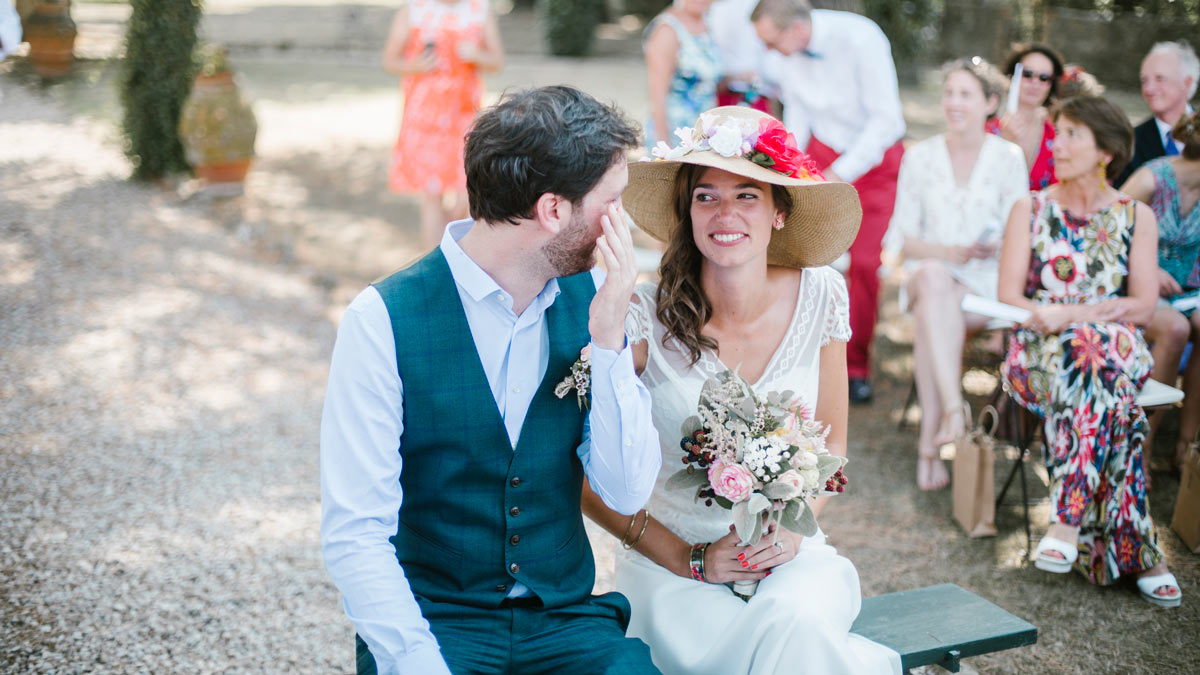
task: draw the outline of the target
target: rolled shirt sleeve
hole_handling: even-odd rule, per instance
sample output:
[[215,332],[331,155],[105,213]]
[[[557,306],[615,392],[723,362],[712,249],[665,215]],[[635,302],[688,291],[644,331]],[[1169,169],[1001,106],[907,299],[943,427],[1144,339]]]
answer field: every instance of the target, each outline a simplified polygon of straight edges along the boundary
[[592,343],[590,352],[592,401],[579,454],[591,487],[611,509],[630,516],[645,505],[653,489],[661,464],[658,435],[651,420],[651,398],[648,390],[635,373],[631,347],[627,346],[620,352],[599,348]]
[[322,502],[321,547],[327,570],[343,597],[343,609],[374,656],[379,673],[425,673],[450,675],[436,640],[418,606],[389,538],[396,533],[403,494],[399,479],[402,463],[399,447],[402,430],[402,384],[397,372],[394,340],[386,307],[375,288],[367,288],[353,301],[341,321],[333,353],[321,425],[320,465]]
[[885,153],[906,132],[899,95],[896,71],[887,38],[876,26],[874,31],[866,32],[858,44],[856,76],[861,106],[867,120],[852,142],[831,165],[832,170],[845,182],[854,182],[881,162]]

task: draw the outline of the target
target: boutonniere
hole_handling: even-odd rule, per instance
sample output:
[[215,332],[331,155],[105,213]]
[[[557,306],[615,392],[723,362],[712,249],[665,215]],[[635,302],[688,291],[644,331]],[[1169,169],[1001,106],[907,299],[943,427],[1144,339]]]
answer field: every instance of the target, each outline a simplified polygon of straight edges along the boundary
[[590,387],[590,344],[582,348],[580,358],[573,363],[569,374],[555,387],[554,394],[560,399],[565,397],[572,389],[576,389],[577,402],[581,410],[589,406],[588,394]]

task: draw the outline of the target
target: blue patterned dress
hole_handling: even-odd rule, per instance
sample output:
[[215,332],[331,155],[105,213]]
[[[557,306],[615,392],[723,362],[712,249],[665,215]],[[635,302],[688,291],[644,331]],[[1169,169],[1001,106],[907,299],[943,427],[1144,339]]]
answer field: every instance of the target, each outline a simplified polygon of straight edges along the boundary
[[657,141],[664,141],[673,146],[679,142],[674,135],[675,128],[692,126],[701,112],[717,106],[717,85],[722,75],[722,63],[718,47],[707,32],[697,35],[691,34],[677,18],[668,13],[662,13],[645,28],[644,39],[648,38],[660,24],[664,23],[672,28],[679,42],[675,70],[672,76],[666,100],[666,118],[670,128],[661,133],[654,128],[653,118],[648,118],[646,124],[646,143],[648,148],[653,148]]
[[[1163,557],[1149,510],[1141,458],[1147,417],[1134,402],[1154,363],[1140,329],[1131,324],[1115,322],[1073,322],[1059,334],[1043,334],[1022,327],[1013,334],[1002,370],[1005,390],[1020,404],[1043,418],[1047,468],[1051,478],[1052,522],[1080,527],[1076,568],[1095,584],[1111,584],[1120,576],[1132,575],[1156,565]],[[1075,218],[1044,192],[1033,193],[1031,232],[1032,253],[1025,295],[1038,304],[1092,304],[1125,295],[1136,202],[1127,197],[1085,218]]]
[[1149,205],[1158,219],[1158,266],[1170,274],[1185,292],[1200,288],[1200,204],[1194,205],[1189,214],[1181,213],[1176,175],[1169,158],[1164,157],[1145,164],[1154,178],[1154,192]]

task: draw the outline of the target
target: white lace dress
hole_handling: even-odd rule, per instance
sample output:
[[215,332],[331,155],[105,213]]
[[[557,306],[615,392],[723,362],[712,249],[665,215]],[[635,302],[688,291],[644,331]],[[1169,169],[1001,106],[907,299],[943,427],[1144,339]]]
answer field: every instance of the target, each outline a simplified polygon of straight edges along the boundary
[[[805,539],[798,555],[761,582],[748,604],[734,596],[727,587],[681,578],[637,553],[618,550],[614,586],[628,598],[633,609],[628,635],[643,639],[650,646],[654,662],[665,674],[761,675],[805,672],[829,674],[900,673],[899,654],[848,631],[861,606],[859,579],[853,564],[825,543],[824,533]],[[632,342],[648,338],[649,358],[642,378],[653,396],[653,415],[663,451],[663,467],[647,509],[656,519],[688,542],[715,541],[729,532],[730,512],[695,502],[689,491],[665,490],[664,481],[681,466],[680,425],[695,412],[703,381],[727,368],[708,350],[695,365],[689,365],[685,351],[663,346],[665,330],[655,317],[655,286],[642,283],[635,291],[641,303],[632,303],[626,328]],[[792,389],[814,410],[817,404],[819,351],[830,340],[847,341],[850,336],[847,293],[842,276],[826,267],[804,270],[791,326],[758,382],[752,384],[757,392]]]

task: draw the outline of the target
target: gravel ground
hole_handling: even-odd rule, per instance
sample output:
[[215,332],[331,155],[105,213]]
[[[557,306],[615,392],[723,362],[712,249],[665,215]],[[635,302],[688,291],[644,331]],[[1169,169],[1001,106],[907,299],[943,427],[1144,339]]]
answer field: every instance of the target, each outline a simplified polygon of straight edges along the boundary
[[345,671],[353,637],[321,562],[317,545],[319,510],[316,430],[333,333],[325,287],[310,281],[248,229],[223,223],[201,199],[184,203],[173,192],[128,183],[128,165],[102,125],[72,120],[54,106],[19,88],[7,87],[0,113],[0,352],[0,669],[10,672],[120,672]]

